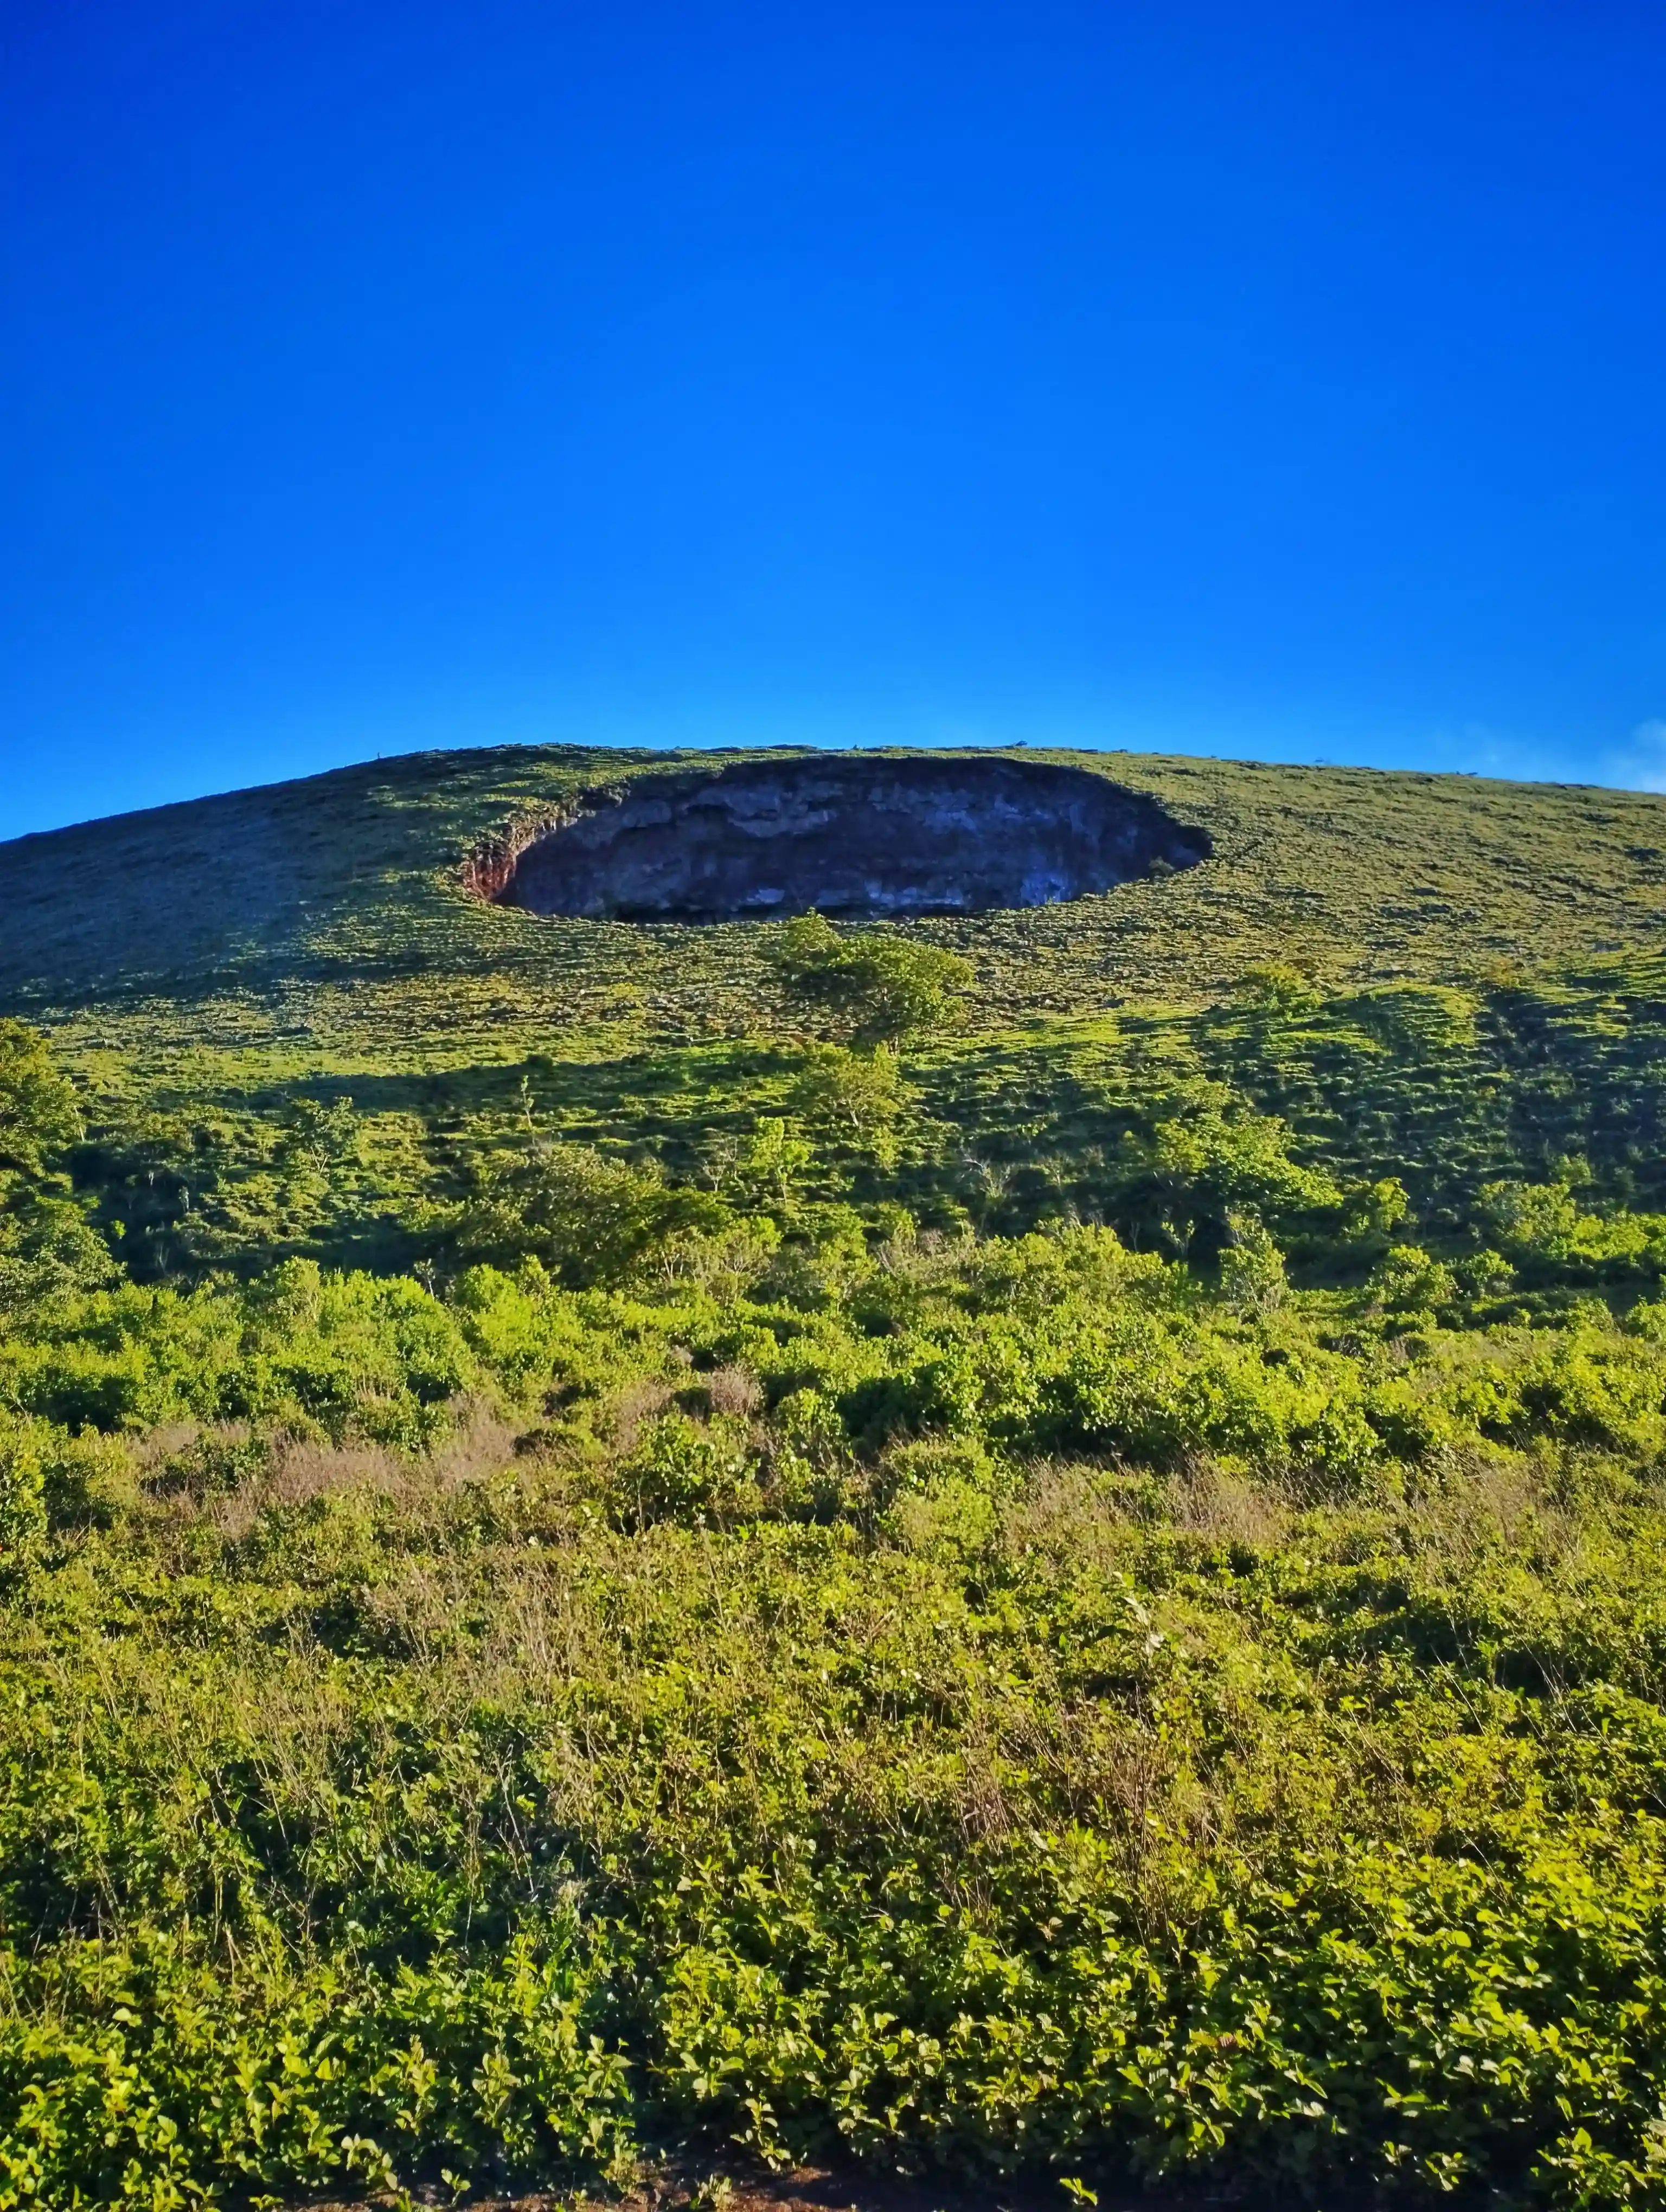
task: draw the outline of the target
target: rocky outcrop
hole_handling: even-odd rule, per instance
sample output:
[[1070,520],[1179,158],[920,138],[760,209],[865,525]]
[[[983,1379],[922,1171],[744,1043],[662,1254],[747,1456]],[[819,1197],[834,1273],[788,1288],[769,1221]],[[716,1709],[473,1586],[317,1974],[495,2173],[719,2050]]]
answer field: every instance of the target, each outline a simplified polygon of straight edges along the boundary
[[1106,890],[1143,875],[1194,866],[1211,851],[1206,834],[1177,821],[1153,800],[1083,769],[1002,758],[841,755],[738,763],[718,770],[649,774],[587,795],[569,817],[503,857],[488,895],[538,914],[644,921],[706,922],[818,911],[851,918],[958,914],[1053,903]]

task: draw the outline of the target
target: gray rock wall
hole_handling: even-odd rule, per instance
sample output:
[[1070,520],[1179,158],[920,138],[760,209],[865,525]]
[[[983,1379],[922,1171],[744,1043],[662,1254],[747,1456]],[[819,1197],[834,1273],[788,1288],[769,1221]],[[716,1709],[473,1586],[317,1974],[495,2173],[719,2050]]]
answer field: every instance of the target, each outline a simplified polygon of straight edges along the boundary
[[960,913],[1049,904],[1110,889],[1162,866],[1187,867],[1208,855],[1204,834],[1176,823],[1157,803],[1083,769],[1012,761],[846,756],[733,765],[718,772],[641,776],[618,790],[591,793],[576,817],[530,844],[520,856],[500,897],[537,913],[621,920],[708,921],[820,912],[856,917]]

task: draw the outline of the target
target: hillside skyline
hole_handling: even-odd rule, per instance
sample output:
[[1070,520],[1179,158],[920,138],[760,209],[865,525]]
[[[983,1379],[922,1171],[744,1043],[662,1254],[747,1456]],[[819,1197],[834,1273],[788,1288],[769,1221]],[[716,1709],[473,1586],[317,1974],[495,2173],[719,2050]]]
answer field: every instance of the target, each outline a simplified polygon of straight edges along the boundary
[[[348,753],[319,767],[300,768],[246,783],[213,783],[130,807],[97,807],[20,830],[0,831],[0,845],[193,807],[216,799],[231,799],[384,766],[391,770],[457,754],[541,753],[568,758],[593,754],[598,775],[605,776],[621,756],[663,757],[666,765],[803,750],[841,756],[976,754],[1021,758],[1025,754],[1103,761],[1112,776],[1122,762],[1135,767],[1153,757],[1155,750],[1128,745],[1091,746],[1019,739],[949,741],[940,746],[881,741],[845,743],[758,739],[750,744],[689,745],[643,742],[632,745],[551,738],[504,744],[483,738],[467,744],[388,749],[371,755]],[[1163,757],[1231,769],[1347,769],[1389,777],[1403,775],[1460,781],[1468,784],[1654,797],[1666,793],[1666,769],[1657,776],[1647,764],[1646,750],[1656,742],[1651,729],[1636,733],[1639,765],[1627,775],[1512,774],[1503,769],[1426,768],[1409,763],[1272,751],[1259,756],[1178,746]]]

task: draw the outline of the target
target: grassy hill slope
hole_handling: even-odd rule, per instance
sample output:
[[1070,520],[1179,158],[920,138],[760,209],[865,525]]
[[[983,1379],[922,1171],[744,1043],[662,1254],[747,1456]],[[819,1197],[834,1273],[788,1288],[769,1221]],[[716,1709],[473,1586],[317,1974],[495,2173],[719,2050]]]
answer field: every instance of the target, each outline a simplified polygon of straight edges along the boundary
[[[745,1019],[758,931],[754,924],[692,932],[542,920],[471,900],[461,889],[460,865],[477,843],[600,781],[727,755],[655,755],[549,747],[419,755],[14,841],[0,848],[0,1007],[56,1019],[92,1006],[112,1014],[137,1004],[189,1010],[192,1031],[258,1014],[368,1037],[486,1029],[505,1016],[557,1026],[594,1016],[622,985],[700,1029]],[[1666,798],[1337,769],[1287,769],[1134,756],[1033,753],[1025,757],[1073,763],[1156,796],[1213,837],[1216,857],[1201,870],[1059,908],[912,926],[974,958],[987,1004],[1006,1015],[1088,1008],[1118,993],[1202,1000],[1255,961],[1295,958],[1337,980],[1474,979],[1509,963],[1535,969],[1657,947],[1666,883]]]
[[[1254,2184],[1268,2203],[1645,2207],[1666,2183],[1666,799],[1341,771],[1059,754],[1151,793],[1214,841],[1206,865],[1066,906],[794,940],[777,924],[685,929],[544,921],[469,896],[466,856],[583,787],[666,757],[526,749],[412,757],[0,847],[0,2203],[177,2207],[582,2186],[814,2157],[927,2173],[955,2202]],[[919,986],[885,1041],[875,975]]]
[[[483,902],[465,888],[464,863],[480,845],[590,785],[666,765],[666,757],[549,748],[417,756],[0,846],[0,894],[10,920],[0,959],[0,1007],[44,1022],[85,1088],[93,1144],[78,1163],[84,1185],[159,1255],[256,1266],[283,1252],[410,1265],[421,1253],[392,1218],[456,1185],[459,1154],[520,1127],[530,1106],[544,1127],[691,1172],[703,1154],[787,1108],[796,1077],[795,1018],[771,975],[769,924],[690,928],[550,920]],[[950,1033],[915,1042],[910,1069],[919,1103],[893,1169],[858,1179],[938,1220],[1013,1230],[1062,1212],[1096,1213],[1104,1161],[1154,1100],[1207,1080],[1291,1122],[1298,1156],[1367,1180],[1396,1175],[1446,1234],[1483,1183],[1578,1155],[1609,1196],[1666,1205],[1666,975],[1658,964],[1666,886],[1666,799],[1367,772],[1052,754],[1150,792],[1212,835],[1215,857],[1197,869],[1057,907],[902,925],[902,935],[964,952],[977,978],[970,1007]],[[271,1173],[294,1116],[348,1099],[359,1118],[358,1159],[310,1197]],[[1256,1010],[1233,986],[1257,965],[1295,961],[1315,980],[1304,1004]]]

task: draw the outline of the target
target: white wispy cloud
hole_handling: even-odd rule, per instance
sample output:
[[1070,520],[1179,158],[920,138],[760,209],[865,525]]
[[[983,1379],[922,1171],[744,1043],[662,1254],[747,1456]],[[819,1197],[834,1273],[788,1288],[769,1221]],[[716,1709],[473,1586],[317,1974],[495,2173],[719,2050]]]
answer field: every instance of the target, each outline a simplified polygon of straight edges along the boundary
[[1653,717],[1637,724],[1625,745],[1608,754],[1607,763],[1612,781],[1634,789],[1653,792],[1666,792],[1666,717]]

